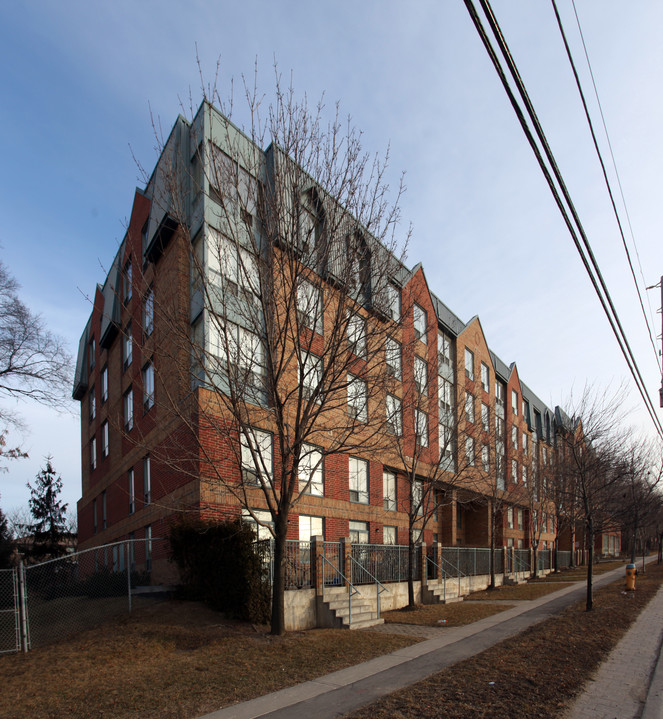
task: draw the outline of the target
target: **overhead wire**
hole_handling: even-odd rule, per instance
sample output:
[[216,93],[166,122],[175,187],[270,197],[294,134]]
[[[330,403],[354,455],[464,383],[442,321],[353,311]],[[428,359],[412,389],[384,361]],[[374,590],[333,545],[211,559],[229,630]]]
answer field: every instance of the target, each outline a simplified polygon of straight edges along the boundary
[[[556,0],[551,0],[558,26],[575,80],[594,145],[618,227],[641,309],[645,322],[656,361],[660,371],[661,367],[660,360],[649,320],[646,313],[642,297],[627,244],[622,224],[617,208],[605,165],[596,135],[584,93],[558,10]],[[615,160],[592,69],[578,17],[576,11],[576,17],[593,86],[614,168],[634,246],[635,240]]]
[[[498,56],[488,36],[472,0],[464,0],[466,8],[502,83],[546,180],[587,272],[641,396],[658,434],[663,439],[663,427],[655,412],[645,387],[644,382],[592,251],[581,223],[525,87],[497,21],[487,0],[480,0],[483,11],[488,21],[498,46],[517,88],[550,165],[550,170],[546,163],[507,78]],[[568,206],[568,210],[564,203],[551,174],[551,169]],[[575,223],[575,228],[568,213],[569,209]],[[583,241],[582,245],[577,235],[580,234]]]

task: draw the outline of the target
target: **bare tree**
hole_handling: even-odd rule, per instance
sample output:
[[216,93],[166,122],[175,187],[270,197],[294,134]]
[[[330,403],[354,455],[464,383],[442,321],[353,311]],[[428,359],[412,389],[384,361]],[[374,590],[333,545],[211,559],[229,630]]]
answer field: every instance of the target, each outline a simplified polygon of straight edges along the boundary
[[[165,147],[153,182],[162,188],[153,195],[176,224],[182,247],[189,248],[184,272],[172,281],[190,285],[191,306],[170,302],[161,285],[164,279],[155,273],[153,303],[155,334],[161,332],[154,370],[162,391],[157,393],[163,426],[184,426],[151,452],[180,471],[199,477],[218,502],[239,505],[244,513],[270,532],[275,540],[271,632],[284,633],[285,555],[289,516],[304,495],[319,493],[318,472],[326,458],[340,453],[366,456],[384,445],[386,420],[385,395],[390,380],[385,363],[386,337],[398,334],[399,293],[392,281],[400,272],[395,236],[401,187],[390,203],[385,182],[386,158],[370,158],[363,150],[359,133],[336,118],[325,126],[322,106],[311,108],[295,99],[292,89],[284,90],[277,79],[275,99],[263,117],[257,96],[248,94],[251,125],[243,134],[210,104],[224,105],[213,90],[191,122],[192,146],[196,148],[190,175],[180,173],[182,160]],[[350,497],[359,503],[369,502],[362,466],[350,466]],[[198,202],[205,219],[195,237],[190,207]]]
[[586,387],[578,402],[569,402],[572,409],[572,420],[570,428],[558,428],[558,446],[563,446],[563,452],[558,453],[558,460],[565,463],[564,474],[570,477],[567,485],[570,492],[569,501],[577,503],[585,525],[588,553],[586,609],[590,611],[593,605],[592,583],[595,535],[605,527],[614,526],[615,493],[621,488],[622,477],[620,463],[625,445],[624,418],[620,403],[622,395],[621,387],[615,394],[598,391],[594,388]]
[[[19,297],[19,284],[0,261],[0,398],[7,400],[30,400],[59,409],[69,401],[72,377],[72,362],[63,340],[47,330],[41,317],[32,313]],[[27,456],[18,448],[7,448],[6,443],[6,427],[23,429],[23,425],[20,416],[6,406],[0,407],[0,421],[6,426],[0,433],[0,458],[12,459]]]

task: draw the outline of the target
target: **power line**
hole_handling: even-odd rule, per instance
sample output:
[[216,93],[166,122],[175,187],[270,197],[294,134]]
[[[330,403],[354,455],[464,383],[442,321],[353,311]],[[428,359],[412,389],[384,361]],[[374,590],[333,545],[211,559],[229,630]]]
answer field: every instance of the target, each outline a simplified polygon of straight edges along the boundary
[[[617,223],[641,309],[659,370],[661,366],[649,320],[646,314],[642,297],[635,273],[627,244],[603,158],[599,147],[595,132],[582,87],[557,7],[556,0],[551,0],[559,29],[574,76],[599,162]],[[612,148],[593,73],[578,16],[576,11],[576,18],[588,66],[612,161],[634,246],[635,240]]]
[[[550,165],[550,170],[546,163],[520,106],[514,94],[495,50],[490,41],[472,0],[464,0],[468,12],[495,68],[534,153],[591,281],[641,396],[659,435],[663,439],[663,429],[646,391],[645,385],[620,321],[577,213],[525,87],[497,21],[487,0],[480,0],[483,11],[489,23],[495,39],[513,79]],[[551,169],[567,204],[566,207],[551,175]],[[569,216],[569,210],[575,223],[575,227]],[[578,238],[578,233],[582,239],[583,246]]]

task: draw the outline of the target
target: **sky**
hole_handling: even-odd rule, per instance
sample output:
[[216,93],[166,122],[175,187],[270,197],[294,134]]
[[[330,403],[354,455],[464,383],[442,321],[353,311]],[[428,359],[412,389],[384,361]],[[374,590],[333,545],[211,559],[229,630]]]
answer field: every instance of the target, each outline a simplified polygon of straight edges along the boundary
[[[406,264],[422,263],[430,289],[465,322],[478,314],[490,347],[508,364],[516,361],[520,378],[549,406],[563,405],[589,382],[601,388],[626,383],[620,403],[631,411],[628,421],[646,435],[654,432],[606,319],[524,135],[461,0],[294,2],[155,1],[98,3],[74,0],[0,3],[0,259],[21,284],[21,298],[76,353],[96,284],[102,282],[124,234],[136,186],[143,186],[139,165],[151,170],[156,160],[155,126],[167,134],[179,113],[189,117],[202,98],[201,83],[213,83],[217,69],[221,96],[234,95],[234,122],[247,121],[241,78],[256,79],[267,103],[274,85],[274,64],[300,97],[323,101],[329,118],[337,106],[362,133],[365,151],[383,154],[389,147],[391,187],[405,174],[401,238],[412,228]],[[626,234],[655,338],[661,334],[660,289],[644,291],[663,275],[661,186],[663,106],[661,91],[663,4],[655,0],[626,3],[615,0],[576,0],[576,7],[603,110],[635,240]],[[493,6],[588,235],[656,408],[661,376],[550,2],[494,0]],[[30,459],[9,462],[0,478],[0,506],[5,512],[28,505],[28,488],[49,454],[64,483],[63,498],[73,508],[81,493],[80,407],[73,401],[59,411],[27,404],[16,405],[30,430],[20,440]],[[557,1],[606,161],[610,161],[571,0]],[[621,216],[625,217],[612,164],[608,165]]]

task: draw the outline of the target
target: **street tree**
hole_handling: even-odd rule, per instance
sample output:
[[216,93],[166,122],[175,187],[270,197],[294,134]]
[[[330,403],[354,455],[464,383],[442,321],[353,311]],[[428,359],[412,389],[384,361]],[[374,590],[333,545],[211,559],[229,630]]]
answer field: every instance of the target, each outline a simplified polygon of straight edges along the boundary
[[[182,385],[195,388],[192,395],[161,391],[158,410],[190,430],[171,434],[170,442],[152,450],[153,456],[201,479],[216,497],[230,497],[274,539],[271,633],[280,634],[285,631],[284,606],[286,539],[290,514],[304,496],[319,494],[324,459],[342,454],[367,456],[385,442],[385,395],[389,380],[385,366],[385,341],[398,330],[399,290],[394,281],[401,269],[396,237],[401,185],[390,202],[385,177],[387,156],[372,158],[362,149],[361,135],[337,116],[326,125],[322,105],[312,109],[277,81],[274,103],[265,111],[257,96],[249,94],[250,125],[243,135],[211,105],[224,106],[215,90],[208,94],[192,124],[195,132],[202,115],[210,122],[211,132],[194,138],[197,149],[190,178],[206,209],[204,228],[193,237],[188,209],[191,199],[183,189],[176,162],[161,166],[162,195],[189,255],[193,300],[199,313],[191,332],[190,312],[159,297],[155,286],[153,305],[155,327],[164,327],[160,350],[164,366],[176,367]],[[350,499],[368,504],[368,462],[350,458]],[[156,381],[166,388],[171,380],[154,367]]]
[[626,444],[626,435],[624,429],[624,416],[620,402],[622,395],[621,389],[614,393],[609,393],[587,386],[578,400],[571,399],[568,404],[571,409],[569,425],[558,427],[558,462],[564,462],[564,470],[555,476],[567,477],[568,502],[577,503],[579,515],[584,523],[588,554],[586,608],[589,612],[593,605],[593,569],[595,536],[605,528],[613,528],[616,520],[614,515],[615,499],[621,489],[622,473],[621,461]]
[[7,518],[0,507],[0,569],[8,568],[11,563],[11,559],[13,555],[15,546]]
[[62,489],[62,480],[53,467],[52,458],[48,456],[45,467],[36,475],[35,487],[27,483],[31,496],[29,502],[30,511],[33,522],[26,527],[33,539],[31,553],[34,558],[52,558],[63,554],[65,550],[62,543],[67,534],[66,514],[67,504],[63,504],[59,497]]

